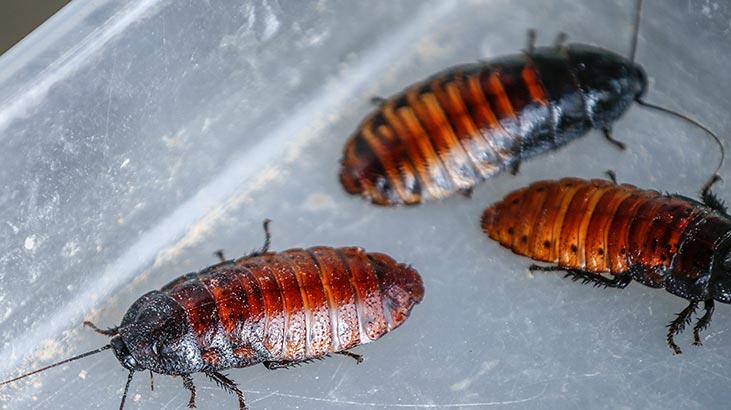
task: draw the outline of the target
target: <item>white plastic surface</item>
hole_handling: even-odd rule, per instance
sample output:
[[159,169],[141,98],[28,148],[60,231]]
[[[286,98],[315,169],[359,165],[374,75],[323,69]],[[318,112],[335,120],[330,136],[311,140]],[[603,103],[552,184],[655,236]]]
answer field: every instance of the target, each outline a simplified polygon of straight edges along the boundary
[[[344,193],[336,180],[342,144],[370,108],[371,96],[387,96],[413,82],[448,66],[516,52],[525,46],[527,28],[537,28],[541,45],[549,43],[562,30],[573,40],[627,52],[634,1],[508,0],[436,1],[194,1],[150,0],[85,2],[76,0],[0,59],[0,379],[103,345],[108,340],[79,325],[87,318],[104,327],[118,324],[126,308],[140,295],[184,273],[215,263],[213,251],[223,248],[231,258],[261,245],[261,220],[273,218],[273,249],[319,245],[359,245],[413,264],[425,278],[426,296],[403,327],[379,341],[356,349],[367,358],[361,365],[339,356],[290,370],[268,371],[262,365],[228,372],[243,387],[251,409],[432,408],[643,408],[723,408],[729,404],[731,309],[719,306],[702,348],[691,347],[689,333],[677,338],[685,353],[675,358],[664,344],[665,325],[686,303],[668,293],[634,284],[621,291],[586,287],[552,274],[530,276],[525,268],[531,263],[488,240],[478,229],[482,209],[508,192],[536,180],[566,176],[597,177],[613,168],[622,182],[693,196],[715,166],[718,151],[702,132],[676,120],[634,106],[616,125],[615,136],[628,144],[627,152],[619,152],[595,132],[561,150],[524,163],[519,176],[502,175],[479,186],[470,200],[460,197],[416,207],[386,210]],[[647,0],[637,56],[652,79],[648,99],[691,114],[724,136],[731,134],[729,4],[719,1]],[[0,407],[10,409],[117,408],[126,373],[109,351],[0,389]],[[188,398],[180,380],[157,375],[154,393],[145,374],[138,374],[131,388],[129,409],[184,409]],[[235,400],[203,377],[196,377],[199,409],[235,408]],[[717,187],[721,198],[731,199],[728,183]],[[721,172],[731,181],[728,165]]]

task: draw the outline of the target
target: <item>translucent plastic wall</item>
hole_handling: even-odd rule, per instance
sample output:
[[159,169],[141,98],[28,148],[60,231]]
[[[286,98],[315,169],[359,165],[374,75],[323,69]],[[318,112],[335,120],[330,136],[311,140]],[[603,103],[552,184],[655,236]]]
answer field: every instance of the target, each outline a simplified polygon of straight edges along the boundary
[[[370,108],[370,97],[390,95],[410,83],[448,66],[517,52],[525,46],[527,28],[536,28],[541,44],[549,44],[560,30],[572,39],[627,53],[634,2],[594,0],[372,1],[74,1],[0,60],[0,379],[107,343],[107,339],[80,326],[85,318],[106,327],[118,324],[127,307],[140,295],[178,276],[216,262],[212,252],[223,248],[231,258],[261,245],[260,221],[271,217],[274,249],[318,245],[359,245],[413,264],[424,276],[427,295],[403,327],[375,343],[355,349],[367,358],[361,365],[339,356],[289,370],[270,371],[258,366],[228,373],[244,388],[251,409],[310,408],[640,408],[647,409],[724,407],[729,402],[731,310],[720,305],[702,348],[691,347],[689,334],[677,338],[685,353],[675,358],[664,344],[665,325],[686,302],[665,292],[633,284],[623,291],[595,289],[565,280],[557,274],[528,275],[529,262],[483,237],[478,224],[481,209],[510,191],[539,179],[567,176],[602,177],[605,169],[614,169],[622,182],[693,196],[714,167],[719,152],[703,133],[681,122],[634,106],[615,128],[615,136],[629,146],[621,153],[595,132],[561,150],[525,163],[519,176],[502,175],[477,187],[471,200],[460,197],[405,209],[381,209],[342,192],[336,174],[343,142]],[[691,114],[725,136],[730,133],[731,84],[728,80],[730,9],[726,2],[647,0],[637,56],[652,80],[648,99]],[[0,407],[10,409],[116,408],[127,373],[109,351],[0,389]],[[130,409],[184,408],[188,397],[180,380],[157,375],[155,392],[150,392],[146,374],[139,374],[132,385]],[[235,408],[235,400],[203,377],[197,377],[199,409]],[[731,198],[728,183],[717,189],[722,198]]]

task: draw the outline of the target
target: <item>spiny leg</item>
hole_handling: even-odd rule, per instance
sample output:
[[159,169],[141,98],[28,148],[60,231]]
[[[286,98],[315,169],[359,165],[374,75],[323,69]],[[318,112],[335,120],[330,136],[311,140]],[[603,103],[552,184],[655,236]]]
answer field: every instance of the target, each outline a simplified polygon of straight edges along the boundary
[[701,191],[701,198],[703,203],[709,207],[723,213],[727,213],[727,209],[724,202],[717,197],[711,190],[711,187],[717,182],[721,180],[721,177],[715,174],[709,181],[704,184]]
[[88,327],[100,334],[111,337],[118,335],[118,331],[119,327],[114,327],[106,329],[101,329],[91,322],[89,321],[85,321],[84,320],[83,325]]
[[232,394],[236,394],[239,404],[239,410],[246,410],[247,408],[245,403],[244,396],[243,392],[239,389],[236,383],[223,374],[218,372],[213,372],[211,373],[206,373],[206,375],[214,381],[218,385],[223,389]]
[[189,374],[183,374],[181,376],[183,380],[184,387],[189,390],[191,394],[188,405],[189,408],[196,408],[195,402],[196,400],[196,389],[193,382],[192,376]]
[[346,350],[342,350],[344,351],[339,351],[334,353],[338,354],[353,358],[357,363],[358,364],[362,363],[364,359],[362,355],[356,354]]
[[517,160],[513,162],[512,162],[510,166],[510,171],[511,175],[515,176],[516,175],[520,172],[521,160]]
[[532,29],[528,29],[527,34],[527,43],[526,54],[530,55],[534,53],[536,41],[536,30],[531,28]]
[[370,101],[372,105],[380,106],[384,104],[389,100],[385,98],[378,96],[373,96],[375,97],[371,97]]
[[568,35],[564,32],[559,32],[556,37],[554,41],[554,47],[557,48],[563,48],[565,43],[568,39]]
[[618,184],[616,174],[613,170],[606,170],[605,173],[611,182],[616,185]]
[[709,299],[704,302],[704,306],[705,312],[703,316],[699,319],[694,327],[694,345],[701,346],[702,342],[700,336],[700,332],[707,328],[710,323],[713,314],[715,309],[714,299]]
[[[315,359],[307,359],[303,360],[281,361],[264,361],[263,364],[267,369],[271,370],[289,368],[295,367],[314,361]],[[320,360],[323,358],[316,358]]]
[[472,196],[474,188],[463,188],[465,189],[461,189],[457,192],[463,196],[468,199],[470,199]]
[[626,145],[622,142],[616,139],[612,136],[612,132],[611,128],[607,127],[606,127],[602,129],[605,139],[617,147],[621,150],[625,150],[626,149]]
[[529,268],[530,272],[539,271],[562,271],[566,272],[565,277],[570,277],[573,281],[577,281],[581,280],[584,284],[592,283],[595,286],[601,286],[622,289],[626,287],[632,280],[630,275],[626,274],[616,276],[611,279],[605,277],[599,274],[577,269],[569,269],[557,266],[541,266],[533,264]]
[[265,240],[263,245],[261,249],[252,252],[247,256],[250,257],[262,255],[268,252],[271,242],[271,234],[269,229],[269,225],[272,221],[268,218],[263,221],[263,228],[265,235]]
[[691,318],[697,307],[697,302],[691,301],[687,307],[677,315],[677,317],[667,326],[668,328],[666,340],[667,345],[673,350],[673,354],[681,354],[682,352],[680,348],[674,343],[674,336],[678,334],[684,330],[686,324],[690,324]]

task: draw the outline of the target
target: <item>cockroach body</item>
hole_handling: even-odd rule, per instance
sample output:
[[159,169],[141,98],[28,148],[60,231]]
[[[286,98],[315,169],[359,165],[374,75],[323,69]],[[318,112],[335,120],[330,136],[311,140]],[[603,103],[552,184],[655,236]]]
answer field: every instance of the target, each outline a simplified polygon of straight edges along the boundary
[[607,181],[565,178],[558,181],[541,181],[513,192],[484,211],[481,223],[483,231],[491,238],[518,254],[558,265],[545,267],[531,265],[531,271],[565,271],[567,277],[601,286],[623,288],[633,280],[654,288],[662,288],[689,301],[688,305],[668,327],[667,342],[674,353],[682,353],[673,339],[690,320],[699,302],[704,302],[705,313],[694,326],[694,344],[701,345],[700,333],[710,322],[715,302],[731,303],[731,220],[724,206],[707,187],[702,194],[703,203],[683,196],[662,194],[656,191],[639,189],[631,185],[611,183]]
[[189,407],[195,407],[195,390],[191,374],[202,372],[223,388],[238,397],[240,410],[246,408],[243,394],[236,384],[220,372],[227,369],[246,367],[261,363],[270,369],[292,366],[337,353],[353,357],[359,362],[362,358],[347,349],[376,340],[405,321],[414,305],[422,300],[424,289],[418,272],[410,266],[398,263],[382,253],[367,253],[360,248],[315,247],[307,249],[292,249],[276,253],[268,251],[269,235],[266,224],[267,240],[262,250],[236,260],[224,260],[206,269],[179,277],[160,289],[145,294],[132,304],[118,327],[102,330],[87,322],[99,332],[112,338],[109,345],[2,383],[7,383],[87,355],[111,348],[119,362],[130,372],[120,407],[123,408],[132,375],[143,370],[182,377],[185,388],[191,392]]
[[444,198],[458,191],[468,191],[481,181],[509,168],[516,171],[520,161],[545,152],[555,150],[593,129],[602,129],[610,140],[621,145],[610,137],[611,126],[647,89],[647,78],[640,66],[611,51],[582,44],[560,45],[531,49],[522,54],[471,65],[453,67],[417,84],[386,100],[363,121],[345,145],[340,180],[347,192],[362,195],[379,205],[416,204],[426,199]]
[[521,54],[469,65],[453,67],[409,87],[389,99],[378,99],[379,105],[359,126],[346,143],[340,173],[340,181],[348,193],[361,195],[380,205],[418,204],[425,200],[444,198],[456,192],[468,195],[476,184],[506,169],[516,173],[522,160],[557,149],[595,129],[601,130],[608,141],[623,150],[625,145],[611,136],[611,127],[634,102],[641,106],[668,114],[692,124],[708,133],[720,147],[721,161],[706,186],[716,179],[724,158],[724,148],[719,138],[701,123],[681,113],[647,102],[643,98],[647,90],[647,77],[642,67],[635,63],[642,4],[642,0],[637,0],[629,59],[603,48],[580,44],[563,45],[566,35],[561,32],[552,47],[535,47],[535,31],[529,30],[527,49]]

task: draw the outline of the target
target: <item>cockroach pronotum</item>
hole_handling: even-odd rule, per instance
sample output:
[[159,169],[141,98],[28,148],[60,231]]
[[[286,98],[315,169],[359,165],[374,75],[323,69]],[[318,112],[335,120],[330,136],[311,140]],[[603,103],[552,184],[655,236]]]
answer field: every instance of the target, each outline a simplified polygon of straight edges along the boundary
[[[506,169],[516,173],[521,160],[556,149],[594,129],[602,130],[608,140],[623,150],[625,145],[612,137],[611,127],[633,103],[669,114],[689,122],[709,133],[720,147],[723,162],[723,146],[716,135],[697,121],[674,111],[646,102],[643,98],[647,88],[647,77],[642,67],[634,62],[641,11],[641,0],[638,0],[630,56],[626,58],[605,49],[582,44],[564,45],[565,35],[559,35],[553,47],[534,48],[535,34],[529,31],[528,48],[521,54],[448,69],[409,87],[391,98],[374,100],[379,106],[365,118],[345,145],[339,179],[347,192],[361,195],[380,205],[417,204],[427,199],[441,199],[459,191],[468,195],[476,184]],[[715,179],[721,164],[713,174]]]
[[700,332],[709,325],[714,309],[714,301],[731,304],[731,218],[722,202],[706,186],[701,195],[702,203],[680,195],[671,195],[608,181],[565,178],[558,181],[541,181],[508,194],[503,200],[487,208],[482,215],[481,226],[487,235],[515,253],[540,261],[553,263],[558,266],[530,266],[530,271],[564,271],[568,277],[598,286],[625,288],[633,279],[652,288],[662,288],[689,301],[689,305],[669,324],[666,339],[668,345],[676,355],[682,352],[673,340],[690,321],[699,303],[704,302],[705,313],[694,326],[694,345],[701,345]]
[[242,258],[226,261],[219,252],[220,263],[175,279],[160,290],[147,293],[132,304],[119,326],[104,331],[85,321],[100,334],[112,337],[110,343],[100,348],[62,361],[0,383],[3,385],[66,363],[110,349],[129,373],[120,405],[122,410],[134,373],[142,370],[181,377],[185,388],[190,391],[189,407],[195,407],[196,391],[191,374],[202,372],[222,388],[236,395],[241,409],[246,408],[242,391],[221,371],[263,363],[269,369],[289,367],[336,353],[352,357],[360,362],[361,356],[349,351],[353,347],[376,340],[405,321],[414,305],[422,300],[424,291],[422,281],[417,271],[408,265],[398,263],[383,253],[368,253],[357,247],[336,248],[326,247],[269,252],[270,237],[267,220],[264,224],[266,240],[262,249]]

